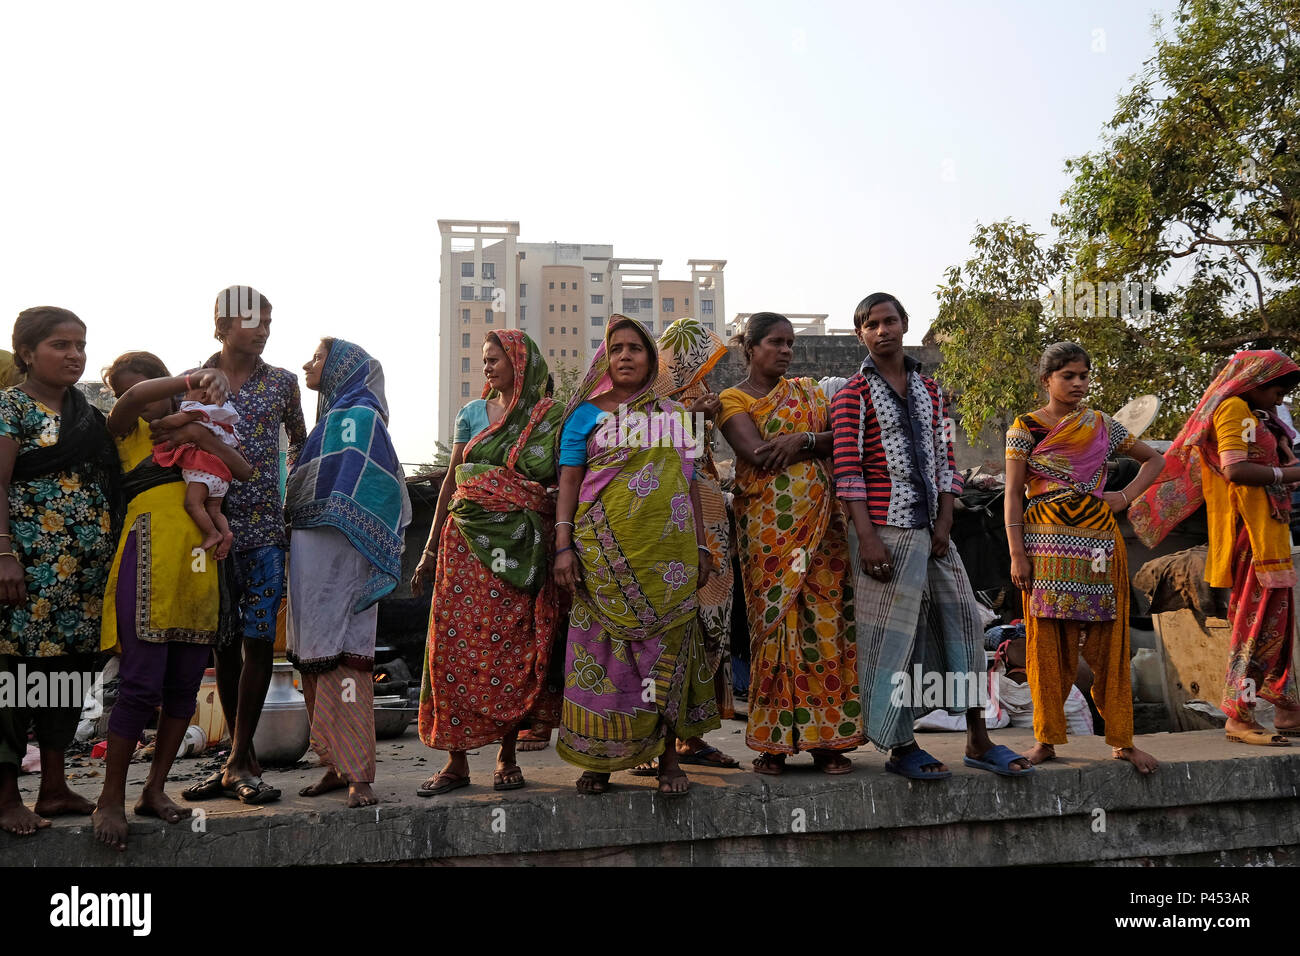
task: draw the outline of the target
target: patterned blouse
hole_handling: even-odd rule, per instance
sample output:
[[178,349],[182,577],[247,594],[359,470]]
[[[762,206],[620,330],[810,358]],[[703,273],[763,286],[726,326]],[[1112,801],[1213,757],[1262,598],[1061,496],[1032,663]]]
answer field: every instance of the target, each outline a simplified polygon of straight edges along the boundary
[[[279,427],[285,425],[289,443],[287,463],[291,467],[307,437],[297,377],[287,370],[269,365],[259,358],[252,372],[237,393],[231,395],[230,402],[240,414],[240,451],[254,472],[248,482],[232,482],[227,498],[226,512],[235,540],[235,550],[244,551],[267,546],[286,547],[279,463]],[[220,356],[217,352],[202,367],[217,368]]]
[[[45,657],[97,652],[99,648],[103,594],[116,543],[111,537],[111,518],[105,494],[98,484],[83,479],[76,471],[11,482],[8,501],[13,550],[19,554],[26,570],[27,604],[20,607],[0,606],[0,656]],[[61,415],[14,387],[0,391],[0,435],[18,443],[20,454],[57,444]]]

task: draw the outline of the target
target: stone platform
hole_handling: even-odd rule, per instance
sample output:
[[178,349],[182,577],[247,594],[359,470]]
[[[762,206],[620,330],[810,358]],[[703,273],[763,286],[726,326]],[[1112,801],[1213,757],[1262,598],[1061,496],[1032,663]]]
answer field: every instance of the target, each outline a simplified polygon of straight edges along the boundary
[[[443,755],[425,749],[412,728],[401,738],[379,744],[378,807],[346,809],[344,791],[313,799],[296,796],[299,788],[319,778],[320,770],[304,762],[293,770],[268,770],[265,779],[284,790],[281,802],[255,808],[222,798],[198,804],[205,818],[172,826],[133,817],[127,852],[117,853],[94,842],[88,818],[60,818],[53,828],[28,839],[0,834],[0,866],[175,866],[388,864],[433,865],[653,864],[800,865],[1280,864],[1300,861],[1300,746],[1276,749],[1232,744],[1218,731],[1148,735],[1137,743],[1163,761],[1157,774],[1143,779],[1126,763],[1113,760],[1102,738],[1078,738],[1026,779],[1008,779],[961,766],[962,734],[924,734],[921,744],[953,768],[948,782],[914,783],[884,772],[885,756],[867,748],[855,752],[852,774],[831,777],[814,770],[809,756],[794,757],[780,778],[753,774],[741,722],[729,721],[708,740],[742,761],[745,769],[688,768],[693,788],[684,798],[659,796],[654,779],[616,773],[613,790],[602,796],[579,796],[572,785],[579,772],[559,759],[553,748],[519,756],[529,786],[500,794],[490,789],[495,746],[471,756],[471,786],[439,797],[418,799],[415,789],[443,764]],[[102,760],[70,768],[74,789],[94,800],[102,784]],[[178,760],[168,790],[174,797],[211,764],[211,760]],[[994,731],[994,739],[1022,752],[1032,743],[1030,730]],[[132,765],[128,803],[138,794],[148,765]],[[30,804],[40,778],[27,775],[19,781]]]

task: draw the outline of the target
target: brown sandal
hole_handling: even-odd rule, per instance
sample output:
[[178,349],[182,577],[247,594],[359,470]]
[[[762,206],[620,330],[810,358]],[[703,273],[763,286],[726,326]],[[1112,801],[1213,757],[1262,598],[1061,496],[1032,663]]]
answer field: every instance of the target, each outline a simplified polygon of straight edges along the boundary
[[752,763],[755,773],[774,776],[781,775],[785,768],[785,755],[762,753],[759,757],[755,758]]

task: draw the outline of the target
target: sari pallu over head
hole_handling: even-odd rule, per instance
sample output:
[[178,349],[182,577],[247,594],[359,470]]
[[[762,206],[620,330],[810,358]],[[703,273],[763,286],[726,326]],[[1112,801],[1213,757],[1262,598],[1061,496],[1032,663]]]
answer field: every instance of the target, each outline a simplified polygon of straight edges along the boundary
[[[689,491],[694,443],[683,407],[677,403],[655,398],[654,384],[660,368],[654,340],[632,319],[615,314],[585,378],[568,405],[566,416],[610,386],[608,348],[612,333],[629,324],[638,329],[649,349],[650,371],[645,386],[592,433],[587,443],[588,459],[574,520],[573,541],[584,573],[575,598],[575,616],[592,615],[609,635],[619,641],[642,641],[668,631],[696,612],[697,545]],[[639,428],[641,422],[657,421],[661,427]]]
[[[1166,465],[1154,485],[1132,503],[1128,515],[1139,537],[1148,547],[1154,547],[1205,502],[1204,468],[1226,484],[1214,439],[1214,416],[1225,401],[1284,376],[1300,373],[1300,367],[1285,354],[1270,349],[1235,353],[1209,387],[1165,455]],[[1282,486],[1258,487],[1233,486],[1233,493],[1243,509],[1269,514],[1271,523],[1278,524],[1268,542],[1252,537],[1256,570],[1262,581],[1275,580],[1273,565],[1278,564],[1275,586],[1290,586],[1291,574],[1289,523],[1290,491]],[[1292,440],[1295,433],[1275,420],[1259,426],[1276,428]],[[1257,463],[1275,466],[1279,464],[1275,450],[1270,460]],[[1257,453],[1260,446],[1252,442],[1252,453]],[[1230,549],[1232,544],[1229,540],[1222,545]]]
[[286,517],[293,528],[333,527],[341,531],[371,565],[370,575],[359,590],[353,611],[361,612],[395,589],[400,576],[404,529],[410,522],[412,513],[404,475],[387,429],[388,415],[381,364],[358,346],[340,339],[333,341],[321,375],[316,423],[300,453],[287,480]]
[[[794,463],[781,472],[762,471],[738,457],[736,469],[736,506],[741,545],[748,554],[741,566],[746,579],[752,644],[756,647],[780,624],[801,589],[810,565],[810,556],[821,547],[836,505],[823,461],[815,458]],[[830,407],[814,378],[782,379],[771,391],[747,410],[765,442],[785,434],[827,429]]]
[[[555,501],[547,489],[555,482],[562,407],[543,395],[549,369],[534,341],[520,330],[503,330],[492,333],[512,365],[515,385],[512,403],[499,420],[475,436],[466,447],[463,460],[456,473],[456,488],[448,514],[479,561],[505,582],[530,594],[536,594],[549,582],[548,561]],[[485,383],[483,398],[496,394]]]
[[[1200,507],[1204,500],[1201,466],[1203,461],[1216,472],[1220,471],[1217,452],[1212,443],[1214,415],[1223,401],[1280,377],[1300,371],[1300,367],[1280,351],[1242,351],[1234,355],[1209,387],[1165,455],[1166,464],[1153,486],[1135,500],[1129,510],[1130,519],[1140,539],[1149,547],[1155,546],[1171,531]],[[1270,498],[1289,512],[1289,496],[1283,489],[1269,489]]]

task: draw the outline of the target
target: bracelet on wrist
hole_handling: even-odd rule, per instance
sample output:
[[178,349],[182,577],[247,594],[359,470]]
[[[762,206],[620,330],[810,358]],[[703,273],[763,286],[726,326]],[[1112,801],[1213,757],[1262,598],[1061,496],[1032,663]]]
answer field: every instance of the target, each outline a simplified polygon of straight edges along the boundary
[[1272,468],[1274,479],[1274,483],[1279,485],[1284,483],[1284,478],[1282,468],[1274,466]]
[[1119,492],[1124,500],[1126,505],[1126,507],[1131,504],[1131,501],[1123,489],[1119,489]]
[[576,527],[572,521],[555,521],[555,527],[566,526],[572,528]]

